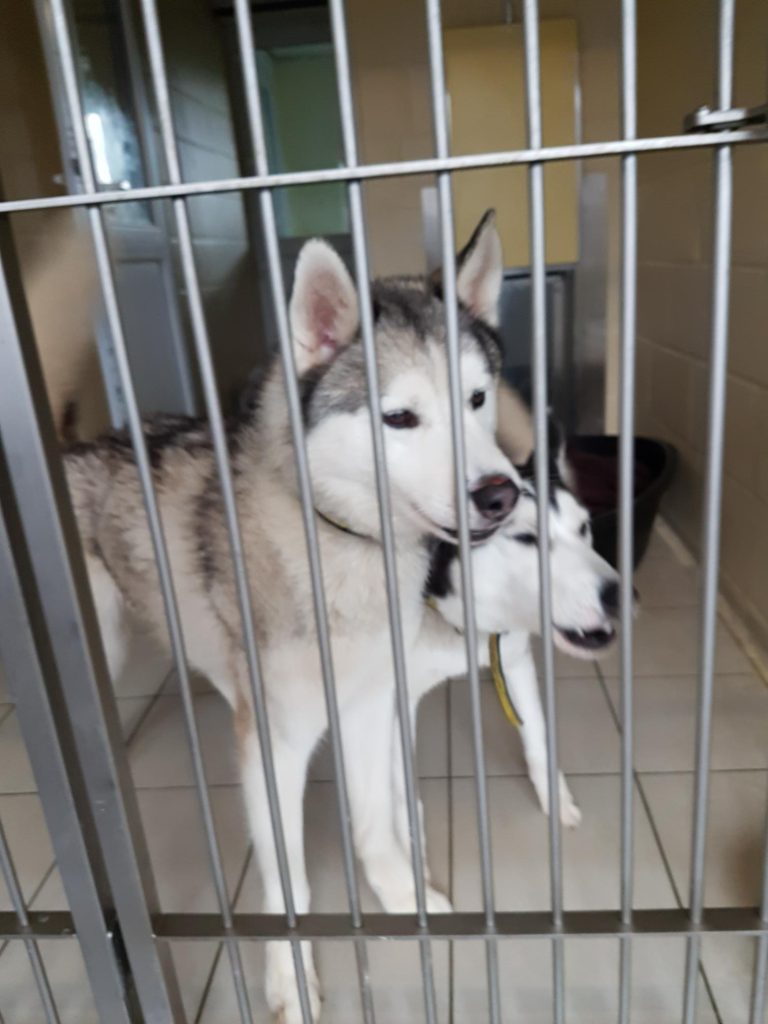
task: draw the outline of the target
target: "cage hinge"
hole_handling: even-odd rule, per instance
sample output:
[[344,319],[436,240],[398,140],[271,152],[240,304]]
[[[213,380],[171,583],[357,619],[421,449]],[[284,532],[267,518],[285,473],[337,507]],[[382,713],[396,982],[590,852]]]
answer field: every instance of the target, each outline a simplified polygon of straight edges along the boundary
[[712,109],[708,106],[704,105],[686,116],[684,120],[684,131],[689,132],[705,132],[747,129],[754,127],[764,127],[768,122],[768,104],[748,108],[742,107],[727,109]]

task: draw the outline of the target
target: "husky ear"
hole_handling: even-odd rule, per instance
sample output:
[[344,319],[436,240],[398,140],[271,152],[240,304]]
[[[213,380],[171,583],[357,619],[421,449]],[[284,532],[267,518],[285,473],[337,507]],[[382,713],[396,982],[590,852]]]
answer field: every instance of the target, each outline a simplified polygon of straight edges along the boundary
[[354,284],[342,260],[332,247],[320,239],[312,239],[301,248],[297,262],[289,308],[290,323],[297,369],[300,375],[333,359],[338,351],[353,340],[359,324],[358,300]]
[[501,244],[495,222],[495,211],[491,208],[484,215],[466,246],[457,256],[457,291],[460,301],[477,317],[494,326],[499,322],[499,303],[503,274],[503,257]]
[[575,491],[575,478],[571,464],[568,460],[566,435],[562,425],[550,409],[548,420],[549,456],[554,469],[562,482],[571,491]]
[[[547,425],[548,445],[549,476],[550,482],[563,484],[569,489],[573,489],[573,474],[567,459],[567,453],[565,436],[562,426],[551,410],[548,410]],[[526,461],[515,466],[520,474],[524,479],[535,480],[535,452],[532,450]]]

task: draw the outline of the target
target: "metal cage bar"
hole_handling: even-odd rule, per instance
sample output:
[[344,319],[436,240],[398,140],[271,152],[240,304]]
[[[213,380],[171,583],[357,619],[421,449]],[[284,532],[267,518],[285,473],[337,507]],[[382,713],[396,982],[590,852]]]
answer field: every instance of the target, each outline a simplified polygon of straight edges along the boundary
[[23,942],[25,947],[45,1018],[46,1024],[61,1024],[55,1003],[46,971],[37,941],[28,934],[30,922],[22,890],[17,876],[4,830],[0,818],[0,872],[3,876],[20,929],[24,935]]
[[648,137],[632,140],[618,140],[493,152],[489,153],[360,165],[355,168],[328,168],[318,170],[232,177],[205,181],[141,187],[128,190],[14,200],[0,203],[0,213],[16,213],[47,209],[108,205],[118,203],[187,197],[335,182],[360,181],[508,166],[526,166],[531,164],[603,158],[607,157],[741,145],[768,142],[768,131],[761,129],[713,132],[700,134]]
[[[129,955],[147,1022],[167,1024],[180,1012],[180,997],[168,966],[167,951],[155,947],[149,917],[158,907],[135,797],[121,739],[115,699],[109,681],[87,577],[45,396],[45,389],[17,274],[14,268],[7,217],[0,222],[0,254],[4,263],[0,277],[0,431],[31,570],[34,575],[66,711],[73,733],[79,767],[66,766],[70,777],[80,768],[102,851],[112,899],[121,921],[121,933]],[[95,987],[104,999],[112,999],[114,1020],[128,1020],[108,986],[119,983],[108,956],[99,960],[105,972],[104,983]],[[94,897],[87,874],[82,877],[83,912],[94,912],[89,900],[111,900],[103,891]],[[63,822],[49,798],[45,811],[50,821]],[[83,869],[82,861],[68,861],[74,871]],[[97,925],[92,917],[86,938]],[[73,883],[70,899],[80,891]],[[66,793],[59,788],[58,795],[66,800]]]
[[[90,209],[89,216],[99,276],[118,369],[147,517],[165,610],[172,653],[178,675],[195,782],[199,800],[216,896],[225,925],[231,923],[231,910],[221,854],[216,837],[212,809],[196,719],[180,615],[152,474],[152,470],[128,358],[120,311],[110,259],[102,210],[95,207]],[[95,194],[96,187],[74,59],[71,33],[63,0],[49,0],[52,18],[53,41],[62,69],[66,104],[69,112],[84,191]],[[238,947],[232,939],[225,939],[232,968],[241,1016],[245,1024],[250,1024],[251,1016]]]
[[759,912],[762,925],[764,930],[758,939],[756,948],[751,997],[750,1016],[749,1020],[750,1024],[764,1024],[766,1009],[767,985],[768,981],[768,810],[767,808],[763,852],[762,883]]
[[[360,304],[361,336],[364,352],[381,535],[394,675],[396,705],[400,738],[417,918],[420,928],[427,934],[426,872],[416,780],[415,747],[415,715],[412,723],[408,687],[389,483],[386,463],[370,287],[370,275],[361,184],[350,180],[347,190],[356,278]],[[351,169],[358,165],[357,141],[346,23],[343,0],[330,0],[330,7],[345,165]],[[425,933],[418,941],[426,1020],[431,1024],[437,1019],[437,1010],[431,942]]]
[[[529,205],[532,288],[533,407],[535,438],[535,474],[538,514],[540,607],[546,723],[549,808],[548,820],[551,897],[553,924],[560,928],[563,919],[562,862],[557,730],[549,537],[549,453],[547,416],[548,404],[548,360],[547,345],[544,168],[539,161],[529,166]],[[524,0],[523,5],[527,129],[530,148],[539,149],[542,143],[540,63],[537,0]],[[565,1018],[565,984],[564,945],[557,937],[552,944],[553,968],[553,1008],[555,1024],[562,1024]]]
[[[0,474],[3,496],[0,535],[0,644],[21,732],[28,754],[51,837],[56,862],[71,911],[68,915],[82,948],[84,960],[96,1007],[103,1018],[124,1024],[128,1021],[119,970],[104,908],[110,904],[104,872],[95,842],[94,825],[82,785],[71,737],[64,728],[61,702],[55,706],[50,692],[56,672],[40,623],[41,612],[30,581],[32,575],[16,510],[12,508],[11,487],[2,461]],[[36,913],[25,909],[24,916],[14,915],[24,941],[36,933]],[[2,271],[6,271],[8,256],[6,251]],[[30,609],[37,604],[35,622]]]
[[[311,583],[322,675],[332,749],[342,844],[343,865],[352,929],[359,930],[363,924],[353,838],[352,821],[326,604],[312,486],[300,407],[300,399],[286,306],[284,284],[279,255],[279,242],[272,193],[267,191],[261,193],[262,225],[266,239],[272,296],[289,411],[290,425],[295,455]],[[261,106],[251,13],[247,0],[235,0],[235,17],[254,165],[259,173],[268,174],[268,162]],[[363,1019],[367,1024],[375,1019],[366,945],[362,937],[355,940],[356,961]]]
[[[456,251],[455,243],[451,173],[439,172],[437,178],[441,243],[443,299],[444,303],[457,523],[464,633],[467,659],[467,678],[471,708],[473,756],[483,912],[489,933],[494,932],[496,911],[495,905],[491,832],[478,665],[478,640],[474,604],[464,429],[458,310]],[[449,156],[449,145],[441,17],[439,0],[426,0],[431,93],[436,156],[442,160]],[[497,1024],[501,1018],[501,1004],[499,980],[498,944],[494,938],[489,938],[486,948],[487,991],[491,1024]]]
[[[279,876],[287,921],[291,924],[295,922],[296,911],[284,828],[280,811],[279,790],[275,768],[264,686],[256,643],[252,604],[225,428],[217,387],[195,258],[187,208],[182,197],[173,201],[173,212],[179,243],[183,278],[186,288],[194,345],[201,374],[206,410],[213,440],[215,457],[234,569],[238,603],[242,623],[249,685],[261,753]],[[159,20],[155,0],[141,0],[142,20],[149,59],[153,95],[159,117],[161,141],[168,177],[177,186],[182,180]],[[310,998],[303,956],[298,942],[292,942],[291,947],[302,1016],[306,1024],[311,1021]],[[240,995],[242,1012],[243,995],[247,996],[244,978]]]
[[[706,469],[702,545],[702,578],[701,639],[697,704],[694,805],[690,868],[690,917],[693,925],[698,925],[703,915],[705,853],[707,831],[714,667],[716,639],[726,386],[733,186],[731,146],[721,145],[715,150],[715,188],[711,333]],[[735,0],[719,0],[717,106],[724,110],[732,106]],[[698,973],[701,941],[695,934],[687,941],[683,1017],[685,1024],[692,1024],[696,1017]]]
[[[634,438],[635,420],[636,314],[637,264],[637,156],[633,154],[621,158],[621,216],[622,220],[621,295],[621,336],[619,460],[619,535],[621,698],[621,806],[620,903],[622,923],[629,927],[632,922],[634,882],[634,821],[633,622]],[[621,37],[622,135],[625,140],[635,140],[637,132],[636,0],[621,0]],[[620,941],[619,1024],[628,1024],[630,1016],[632,943],[629,935]]]
[[[564,911],[562,927],[553,926],[551,911],[497,912],[494,930],[489,932],[483,911],[442,914],[430,917],[430,938],[442,941],[469,941],[486,943],[491,938],[551,941],[555,938],[616,939],[630,933],[615,908],[583,911]],[[354,941],[358,934],[371,941],[418,941],[423,932],[414,914],[365,913],[360,933],[354,933],[349,926],[349,915],[340,913],[312,913],[298,916],[295,928],[286,926],[284,915],[253,913],[234,913],[232,934],[241,942],[333,940]],[[768,924],[754,907],[722,907],[705,909],[700,926],[692,926],[687,908],[634,910],[630,934],[646,937],[728,936],[758,939],[768,934]],[[162,941],[208,942],[222,939],[228,934],[218,913],[172,913],[153,914],[152,921],[155,938]],[[75,931],[72,913],[64,911],[30,910],[28,934],[37,939],[71,941]],[[0,911],[0,941],[17,941],[25,936],[13,911]]]
[[[330,0],[345,167],[270,175],[266,156],[249,1],[233,0],[256,175],[193,183],[182,182],[156,0],[140,0],[169,183],[123,192],[96,192],[64,0],[40,0],[51,19],[85,188],[81,195],[0,202],[0,232],[7,233],[10,212],[86,206],[129,415],[129,422],[180,681],[195,778],[219,907],[219,914],[157,914],[135,808],[126,797],[125,771],[94,628],[95,620],[46,420],[38,368],[30,368],[27,314],[8,286],[8,261],[0,267],[0,322],[10,330],[0,341],[0,422],[20,511],[32,509],[36,489],[45,499],[23,531],[36,581],[55,577],[55,594],[22,594],[4,522],[0,518],[0,569],[11,566],[10,583],[0,574],[0,597],[11,592],[17,608],[39,601],[52,630],[51,646],[70,701],[84,697],[94,743],[77,740],[93,806],[113,800],[99,831],[124,942],[146,1020],[166,1024],[180,1017],[179,997],[159,949],[174,939],[220,939],[227,945],[242,1021],[252,1019],[238,943],[250,940],[281,940],[291,947],[304,1023],[311,1024],[311,1009],[301,943],[313,939],[349,939],[355,943],[363,1020],[373,1024],[374,1008],[368,973],[367,942],[379,938],[418,940],[427,1021],[436,1022],[432,939],[476,939],[486,946],[489,1020],[501,1021],[498,938],[543,938],[552,944],[554,1021],[565,1020],[564,941],[567,936],[618,938],[620,947],[619,1020],[627,1024],[630,1014],[632,937],[637,934],[685,936],[687,942],[683,1018],[693,1023],[702,934],[746,935],[757,938],[750,1024],[760,1024],[764,1015],[768,966],[768,830],[760,909],[705,909],[703,892],[716,625],[732,210],[731,146],[768,140],[768,132],[755,130],[637,139],[636,0],[621,0],[622,139],[557,147],[543,146],[537,0],[523,0],[528,149],[456,157],[449,154],[439,0],[426,0],[436,156],[429,159],[365,165],[359,163],[343,0]],[[637,261],[637,155],[703,147],[715,150],[715,217],[711,354],[694,815],[689,910],[634,911],[632,610],[634,410]],[[549,484],[544,163],[612,156],[621,159],[622,205],[620,440],[621,700],[621,800],[620,911],[565,912],[563,904],[556,709],[548,533]],[[477,660],[463,433],[451,173],[462,170],[515,165],[528,167],[532,280],[535,454],[539,531],[539,564],[548,752],[551,913],[497,913],[494,902],[492,850]],[[425,173],[437,175],[462,592],[473,739],[483,912],[428,917],[411,719],[373,329],[362,182]],[[315,509],[289,328],[272,189],[339,181],[347,185],[366,372],[417,910],[416,915],[362,915]],[[233,480],[194,255],[186,199],[249,189],[259,193],[304,524],[321,667],[335,769],[349,915],[296,912]],[[103,219],[106,204],[171,198],[234,567],[250,690],[260,742],[285,915],[233,913],[217,841],[195,719],[179,611],[125,345]],[[1,828],[0,867],[10,886],[14,913],[0,913],[0,937],[24,941],[49,1022],[57,1016],[35,940],[71,936],[75,924],[101,1015],[120,1024],[131,1019],[130,993],[123,993],[104,911],[110,897],[100,886],[83,839],[74,861],[57,848],[66,887],[68,868],[87,873],[86,890],[71,898],[72,914],[42,915],[26,909]],[[48,735],[58,761],[46,791],[40,786],[48,820],[63,822],[52,806],[57,785],[65,815],[75,806],[34,643],[23,654],[35,685],[18,712],[25,737]],[[732,101],[734,0],[720,0],[717,107],[728,110]],[[32,482],[22,476],[20,438],[32,446]],[[65,642],[59,601],[75,625],[75,642]],[[26,623],[20,635],[31,642],[34,630]],[[44,724],[30,725],[33,705]]]

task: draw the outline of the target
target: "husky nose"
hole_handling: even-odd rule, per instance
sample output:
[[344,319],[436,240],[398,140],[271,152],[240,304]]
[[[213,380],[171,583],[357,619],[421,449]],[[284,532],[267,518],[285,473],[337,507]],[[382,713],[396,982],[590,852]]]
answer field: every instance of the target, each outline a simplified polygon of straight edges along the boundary
[[503,475],[485,476],[479,480],[477,485],[471,492],[472,502],[485,518],[494,522],[501,522],[514,507],[519,497],[519,490],[511,479]]
[[618,618],[620,607],[620,591],[618,581],[611,581],[603,584],[600,590],[600,600],[604,610],[607,615],[612,618]]
[[[605,612],[609,617],[618,618],[620,611],[621,602],[620,597],[620,585],[618,581],[610,581],[603,584],[600,590],[600,600]],[[638,592],[634,586],[632,590],[633,596],[633,600],[637,601],[639,596]]]

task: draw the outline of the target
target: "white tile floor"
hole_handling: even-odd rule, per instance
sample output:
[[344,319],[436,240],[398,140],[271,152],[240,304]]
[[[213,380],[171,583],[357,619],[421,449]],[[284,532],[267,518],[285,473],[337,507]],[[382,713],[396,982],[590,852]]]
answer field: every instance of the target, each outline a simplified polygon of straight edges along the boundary
[[[637,621],[636,906],[673,907],[686,897],[689,856],[696,683],[697,587],[696,570],[681,564],[657,536],[636,580],[645,610]],[[215,909],[177,691],[162,659],[138,642],[138,658],[116,688],[162,909],[186,911]],[[710,905],[752,905],[757,899],[768,776],[768,690],[724,626],[720,626],[715,687],[710,818],[705,896]],[[593,665],[558,658],[561,759],[585,817],[580,830],[564,835],[564,890],[567,909],[617,908],[619,896],[619,758],[617,661],[613,656],[596,669]],[[420,716],[418,759],[433,877],[460,909],[479,909],[480,896],[467,689],[457,680],[426,700]],[[515,911],[548,908],[547,832],[524,772],[518,739],[498,710],[491,687],[484,685],[483,698],[497,906]],[[9,694],[0,678],[0,811],[27,899],[35,908],[62,909],[65,899]],[[226,874],[240,911],[259,909],[260,882],[251,860],[239,793],[228,712],[221,700],[202,684],[196,704]],[[311,769],[306,811],[314,910],[345,909],[330,757],[321,749]],[[617,1018],[618,949],[612,940],[573,939],[566,943],[567,1020],[573,1024],[607,1024]],[[635,939],[632,1021],[638,1024],[664,1024],[680,1020],[684,942]],[[500,949],[504,1023],[545,1024],[551,1020],[551,951],[545,942],[504,941]],[[752,948],[748,940],[723,939],[705,942],[698,1021],[737,1024],[747,1021]],[[190,1022],[234,1024],[238,1019],[228,964],[216,944],[180,943],[173,948]],[[440,1022],[471,1024],[487,1019],[483,954],[477,943],[434,944],[433,955]],[[378,1024],[406,1024],[423,1020],[418,951],[407,943],[371,943],[369,953]],[[89,1024],[95,1017],[77,947],[69,943],[46,943],[43,951],[64,1024]],[[329,943],[316,951],[325,992],[323,1024],[349,1024],[361,1020],[351,950],[344,943]],[[0,1024],[37,1024],[42,1019],[23,950],[15,946],[0,951]],[[256,1021],[268,1020],[261,986],[262,950],[251,943],[243,948]],[[375,910],[376,900],[364,885],[363,906]],[[0,885],[0,909],[9,905]]]

